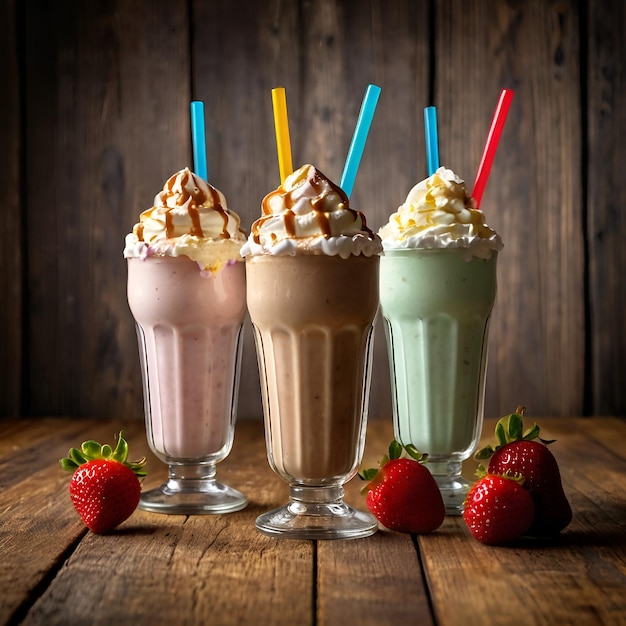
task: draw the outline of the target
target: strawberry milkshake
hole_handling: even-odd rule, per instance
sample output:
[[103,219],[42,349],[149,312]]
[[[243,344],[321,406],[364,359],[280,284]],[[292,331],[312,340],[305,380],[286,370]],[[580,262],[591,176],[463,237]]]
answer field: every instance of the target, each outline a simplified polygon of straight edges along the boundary
[[241,254],[246,258],[248,308],[254,327],[262,388],[268,458],[272,469],[291,487],[290,503],[257,518],[258,530],[269,535],[305,538],[352,538],[370,535],[376,530],[376,519],[343,503],[343,485],[355,475],[363,450],[367,415],[373,324],[378,307],[378,280],[380,241],[367,227],[363,213],[350,208],[346,194],[312,165],[305,165],[286,178],[282,185],[263,199],[262,216],[255,223]]
[[404,445],[411,444],[428,456],[428,466],[440,487],[448,514],[461,514],[468,484],[461,476],[461,465],[475,450],[482,427],[489,322],[496,295],[496,256],[503,246],[500,237],[489,227],[459,178],[450,170],[442,167],[411,190],[405,202],[379,232],[384,246],[384,255],[381,259],[380,300],[389,352],[395,436]]
[[186,168],[171,177],[127,237],[124,255],[128,260],[128,302],[136,322],[142,369],[147,436],[151,449],[169,468],[169,480],[159,488],[142,494],[139,508],[164,513],[214,513],[238,510],[247,504],[242,493],[215,481],[215,464],[227,457],[233,442],[239,375],[242,331],[245,313],[245,270],[239,250],[245,239],[238,216],[228,209],[224,195]]

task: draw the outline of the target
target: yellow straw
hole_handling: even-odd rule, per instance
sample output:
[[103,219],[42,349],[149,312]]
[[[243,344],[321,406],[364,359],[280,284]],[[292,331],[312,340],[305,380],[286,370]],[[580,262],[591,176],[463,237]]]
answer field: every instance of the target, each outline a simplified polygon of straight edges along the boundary
[[282,87],[272,89],[272,99],[274,114],[275,127],[278,159],[281,182],[281,185],[287,176],[289,176],[293,171],[287,112],[285,89]]

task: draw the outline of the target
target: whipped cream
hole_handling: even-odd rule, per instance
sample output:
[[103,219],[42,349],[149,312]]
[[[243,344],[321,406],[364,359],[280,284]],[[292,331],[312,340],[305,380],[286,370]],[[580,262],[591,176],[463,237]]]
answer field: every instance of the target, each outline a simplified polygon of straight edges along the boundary
[[160,192],[155,196],[153,206],[140,214],[140,220],[126,237],[124,253],[125,258],[147,258],[153,256],[186,256],[197,262],[202,271],[215,272],[228,263],[242,260],[239,250],[247,237],[241,229],[239,216],[227,208],[225,195],[185,168],[169,178]]
[[468,261],[473,257],[489,259],[494,251],[499,251],[504,247],[499,235],[485,223],[483,213],[476,208],[476,203],[466,190],[463,181],[451,170],[441,166],[433,175],[417,184],[409,193],[404,204],[390,216],[389,222],[380,229],[379,233],[385,250],[410,249],[437,249],[456,248],[464,250],[464,256]]
[[365,216],[359,211],[350,208],[348,198],[345,193],[312,165],[306,164],[287,177],[279,188],[266,196],[262,203],[262,215],[252,226],[250,235],[241,250],[242,256],[267,254],[276,255],[314,254],[338,255],[345,259],[351,255],[374,256],[382,251],[380,238],[367,227]]

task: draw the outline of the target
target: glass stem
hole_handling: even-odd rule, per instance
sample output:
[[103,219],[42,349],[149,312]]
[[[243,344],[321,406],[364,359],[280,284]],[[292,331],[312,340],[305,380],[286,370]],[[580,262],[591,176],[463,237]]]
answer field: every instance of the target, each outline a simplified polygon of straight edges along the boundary
[[188,464],[170,463],[168,466],[168,475],[167,488],[172,491],[177,492],[190,492],[205,491],[208,484],[215,482],[216,470],[215,464]]

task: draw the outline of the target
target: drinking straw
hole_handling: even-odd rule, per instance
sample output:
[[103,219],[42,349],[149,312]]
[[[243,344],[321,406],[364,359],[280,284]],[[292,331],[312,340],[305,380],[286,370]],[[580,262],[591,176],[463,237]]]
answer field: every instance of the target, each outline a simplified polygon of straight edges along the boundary
[[195,174],[208,182],[206,151],[204,104],[203,101],[191,101],[191,119],[192,139],[194,168]]
[[439,167],[438,133],[437,126],[437,119],[436,108],[432,106],[424,108],[425,139],[426,141],[426,149],[428,176],[431,176]]
[[340,186],[349,198],[351,195],[356,177],[357,172],[363,153],[367,137],[372,121],[381,90],[377,85],[370,84],[367,88],[361,107],[360,111],[340,182]]
[[477,207],[479,207],[498,145],[512,100],[514,92],[508,89],[502,89],[489,130],[481,161],[477,173],[472,194],[476,202]]
[[274,115],[278,159],[281,183],[293,172],[292,158],[288,122],[285,88],[281,87],[272,89],[272,99]]

